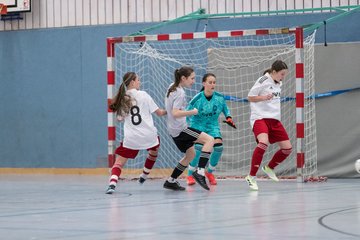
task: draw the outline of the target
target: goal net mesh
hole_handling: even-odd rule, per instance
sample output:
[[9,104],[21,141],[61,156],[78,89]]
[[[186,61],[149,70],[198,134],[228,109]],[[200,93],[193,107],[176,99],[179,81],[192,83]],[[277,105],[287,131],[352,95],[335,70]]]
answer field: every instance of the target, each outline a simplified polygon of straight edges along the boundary
[[[296,116],[295,95],[296,91],[295,62],[295,34],[271,34],[269,35],[259,35],[202,39],[157,41],[133,42],[124,42],[115,44],[115,86],[117,90],[124,74],[129,71],[137,73],[141,80],[141,89],[149,93],[159,107],[164,108],[164,101],[167,88],[174,80],[174,70],[184,65],[192,66],[196,74],[196,82],[191,89],[185,89],[189,100],[200,91],[202,84],[202,76],[209,71],[217,76],[216,90],[224,95],[237,129],[232,128],[221,122],[225,117],[221,115],[219,121],[223,138],[224,151],[214,174],[219,177],[245,177],[249,172],[251,159],[256,143],[250,124],[250,107],[246,99],[249,91],[255,82],[275,60],[280,59],[287,63],[290,72],[283,81],[282,94],[282,123],[288,132],[293,148],[292,154],[281,164],[276,169],[276,173],[282,178],[292,178],[296,176]],[[304,37],[304,54],[305,78],[304,91],[305,97],[304,118],[305,128],[304,148],[305,157],[304,176],[311,176],[317,173],[317,155],[316,132],[314,74],[314,33]],[[183,155],[177,148],[167,131],[166,122],[167,118],[154,115],[154,121],[157,128],[161,143],[160,149],[156,163],[149,177],[167,177]],[[142,171],[143,165],[147,155],[147,151],[140,151],[136,159],[129,159],[124,169],[124,177],[129,178],[138,176]],[[273,155],[278,149],[278,145],[274,144],[269,146],[264,156],[262,164],[268,163]],[[116,124],[116,143],[121,142],[123,134],[122,122]],[[259,177],[263,174],[259,170]]]

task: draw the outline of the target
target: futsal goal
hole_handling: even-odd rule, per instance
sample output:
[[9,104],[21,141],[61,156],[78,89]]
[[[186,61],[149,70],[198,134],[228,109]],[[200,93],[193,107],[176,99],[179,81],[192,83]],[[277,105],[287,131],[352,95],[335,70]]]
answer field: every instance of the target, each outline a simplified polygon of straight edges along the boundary
[[[245,177],[249,172],[252,153],[256,143],[250,125],[250,108],[247,99],[247,94],[255,82],[275,60],[280,59],[287,63],[290,72],[283,81],[282,94],[282,122],[287,130],[294,150],[291,155],[275,170],[279,177],[297,179],[302,182],[307,178],[317,174],[317,155],[314,76],[314,44],[315,32],[305,36],[302,28],[281,28],[279,29],[259,29],[168,34],[116,37],[107,38],[107,65],[108,101],[112,99],[122,81],[122,76],[129,71],[135,72],[141,79],[142,84],[141,89],[147,91],[159,106],[164,108],[164,101],[167,88],[174,81],[174,70],[184,65],[193,67],[196,74],[196,82],[191,89],[186,90],[188,101],[201,90],[202,85],[201,80],[203,75],[208,72],[214,73],[217,77],[216,90],[224,95],[237,129],[232,128],[222,123],[224,116],[219,118],[223,140],[224,149],[222,157],[216,169],[215,175],[219,177]],[[174,144],[166,129],[166,117],[153,116],[161,141],[158,159],[149,177],[168,177],[179,160],[183,155]],[[114,151],[123,137],[122,123],[117,122],[115,114],[108,109],[108,150],[109,168],[115,160]],[[128,161],[122,176],[129,178],[138,176],[141,172],[147,152],[143,150],[136,159]],[[277,144],[269,146],[262,164],[266,164],[277,150]]]

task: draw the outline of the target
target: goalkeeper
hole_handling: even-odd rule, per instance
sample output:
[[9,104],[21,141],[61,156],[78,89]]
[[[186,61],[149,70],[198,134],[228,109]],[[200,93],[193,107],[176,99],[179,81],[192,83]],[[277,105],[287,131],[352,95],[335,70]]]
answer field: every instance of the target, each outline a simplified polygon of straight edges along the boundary
[[[187,110],[198,109],[198,114],[188,117],[189,126],[198,130],[206,133],[213,137],[214,137],[214,146],[205,175],[208,179],[211,185],[216,185],[217,183],[213,173],[221,157],[223,150],[223,144],[218,118],[222,112],[226,118],[224,122],[236,129],[236,127],[232,120],[231,116],[223,95],[215,91],[216,81],[216,77],[213,73],[208,73],[203,76],[202,83],[204,88],[196,95],[193,98],[188,105]],[[194,159],[190,162],[188,170],[187,184],[191,185],[195,184],[195,180],[192,175],[198,164],[201,153],[202,145],[196,142],[195,147],[196,154]]]

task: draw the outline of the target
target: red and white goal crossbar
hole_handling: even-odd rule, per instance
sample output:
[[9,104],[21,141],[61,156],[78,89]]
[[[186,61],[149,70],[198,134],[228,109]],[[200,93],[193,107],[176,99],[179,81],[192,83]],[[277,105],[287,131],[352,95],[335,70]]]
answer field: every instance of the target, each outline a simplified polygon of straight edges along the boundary
[[[206,39],[226,37],[236,37],[256,35],[294,34],[295,34],[295,43],[296,51],[295,55],[296,89],[296,127],[297,149],[297,180],[303,182],[303,169],[305,161],[304,146],[304,136],[305,132],[304,119],[304,104],[305,100],[304,89],[304,74],[303,33],[303,28],[284,28],[262,29],[236,30],[228,31],[206,32],[179,33],[169,34],[147,35],[135,36],[113,37],[107,38],[107,93],[108,103],[110,102],[116,92],[115,85],[115,44],[119,43],[134,42],[157,41],[185,40],[198,39]],[[116,147],[116,128],[115,124],[116,118],[115,113],[108,108],[108,158],[109,168],[113,165],[115,158],[114,152]]]

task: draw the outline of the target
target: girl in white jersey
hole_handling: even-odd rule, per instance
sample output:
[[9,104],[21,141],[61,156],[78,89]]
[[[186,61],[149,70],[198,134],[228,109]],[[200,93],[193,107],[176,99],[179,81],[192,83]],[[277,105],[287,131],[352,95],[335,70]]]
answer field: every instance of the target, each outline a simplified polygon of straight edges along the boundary
[[115,151],[116,159],[111,171],[111,176],[109,182],[109,186],[106,192],[108,194],[112,194],[115,190],[122,168],[126,163],[129,158],[135,158],[140,150],[146,149],[149,152],[145,162],[142,175],[140,175],[139,182],[144,183],[156,160],[160,143],[156,128],[154,125],[152,115],[154,112],[159,116],[167,115],[165,109],[160,109],[149,95],[144,91],[140,91],[140,78],[133,72],[128,72],[123,77],[123,81],[119,88],[119,91],[109,106],[112,111],[116,112],[118,120],[124,120],[124,136],[123,141]]
[[273,170],[276,166],[287,158],[290,154],[292,150],[292,146],[287,133],[281,122],[281,109],[280,100],[282,80],[286,75],[288,71],[287,64],[280,60],[277,60],[272,64],[271,68],[265,71],[263,76],[259,78],[251,89],[248,95],[248,99],[250,103],[251,112],[250,121],[256,140],[258,144],[254,150],[251,162],[251,167],[249,175],[245,178],[251,190],[259,190],[256,181],[256,174],[261,164],[265,152],[269,144],[277,143],[280,149],[276,152],[267,166],[263,166],[262,169],[269,177],[275,181],[279,181]]
[[170,177],[164,184],[164,188],[175,190],[186,190],[175,180],[181,175],[195,155],[194,142],[203,144],[197,171],[194,171],[193,175],[195,179],[204,189],[209,190],[205,177],[205,168],[210,156],[214,143],[214,138],[207,134],[187,126],[186,117],[188,116],[195,115],[199,112],[196,108],[191,110],[186,111],[187,103],[184,88],[189,88],[193,85],[195,78],[195,73],[193,69],[184,65],[181,69],[176,69],[174,73],[175,77],[175,81],[170,86],[167,92],[165,100],[165,107],[168,114],[168,123],[167,121],[168,130],[179,150],[185,154],[174,169]]

